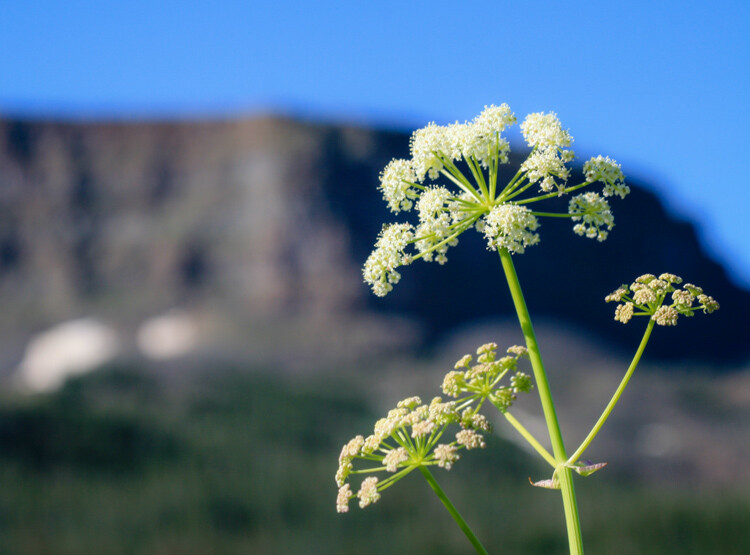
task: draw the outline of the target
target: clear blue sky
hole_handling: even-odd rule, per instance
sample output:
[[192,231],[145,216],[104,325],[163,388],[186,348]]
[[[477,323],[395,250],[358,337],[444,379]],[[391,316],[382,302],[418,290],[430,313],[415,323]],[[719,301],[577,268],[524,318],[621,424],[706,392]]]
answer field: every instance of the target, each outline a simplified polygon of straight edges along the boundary
[[744,164],[750,161],[750,1],[535,2],[531,1],[403,2],[175,1],[79,1],[5,0],[0,3],[0,112],[10,114],[101,117],[225,115],[280,111],[311,117],[410,127],[472,118],[486,104],[508,102],[519,117],[533,111],[556,111],[575,138],[578,155],[608,154],[620,161],[626,174],[649,177],[674,212],[696,220],[703,243],[728,267],[735,281],[750,286],[749,174]]

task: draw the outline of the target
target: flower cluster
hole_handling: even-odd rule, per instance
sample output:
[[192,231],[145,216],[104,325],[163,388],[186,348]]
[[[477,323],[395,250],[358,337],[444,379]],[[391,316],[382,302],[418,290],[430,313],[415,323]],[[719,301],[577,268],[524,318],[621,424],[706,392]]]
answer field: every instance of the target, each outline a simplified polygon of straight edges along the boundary
[[548,114],[540,113],[529,114],[526,119],[521,125],[521,130],[528,145],[533,147],[533,151],[521,167],[527,174],[530,183],[540,182],[540,189],[545,192],[549,192],[557,188],[560,195],[565,192],[565,185],[569,177],[569,171],[566,164],[574,159],[574,152],[566,147],[570,146],[573,140],[569,132],[563,129],[555,113]]
[[[397,268],[419,258],[445,264],[448,249],[456,245],[461,234],[473,227],[483,234],[490,250],[504,249],[512,253],[522,254],[526,248],[539,242],[539,216],[560,216],[572,218],[575,234],[603,241],[614,224],[608,201],[597,193],[585,193],[572,199],[567,214],[534,213],[527,205],[556,196],[560,196],[598,182],[603,183],[602,195],[623,197],[629,192],[619,165],[608,157],[592,158],[584,164],[585,182],[569,186],[570,171],[566,165],[573,160],[572,137],[553,112],[529,114],[520,126],[523,136],[531,151],[514,177],[504,186],[498,184],[500,164],[509,163],[510,144],[502,133],[517,121],[507,104],[487,106],[473,121],[442,126],[432,123],[414,132],[410,142],[411,159],[393,159],[380,174],[380,190],[393,213],[415,209],[418,213],[418,225],[390,224],[384,228],[363,270],[364,278],[378,296],[385,296],[401,278]],[[429,183],[440,178],[442,183]]]
[[588,192],[572,198],[569,204],[569,212],[574,222],[582,222],[575,225],[573,229],[576,234],[596,239],[601,242],[607,238],[609,232],[614,225],[614,219],[607,200],[595,192]]
[[[438,396],[428,404],[422,404],[420,397],[410,397],[401,401],[383,418],[377,421],[372,434],[367,437],[357,436],[342,447],[335,479],[339,487],[336,506],[338,512],[347,512],[351,498],[357,497],[361,509],[379,500],[382,491],[420,466],[437,466],[449,470],[459,458],[459,450],[486,447],[482,433],[490,431],[490,426],[485,417],[470,409],[461,411],[455,401],[443,402]],[[453,441],[440,442],[449,424],[458,424],[462,429],[455,434]],[[370,474],[362,481],[356,495],[347,480],[350,475]],[[368,468],[354,469],[354,461],[365,461],[371,463]],[[389,473],[385,479],[380,480],[376,473]]]
[[624,176],[618,163],[608,157],[604,157],[600,155],[592,158],[584,164],[584,173],[587,181],[592,182],[600,181],[604,183],[603,193],[606,197],[616,195],[623,199],[630,191],[629,187],[624,183]]
[[[702,309],[704,313],[711,313],[719,309],[719,304],[714,298],[703,293],[703,289],[688,282],[680,288],[674,287],[681,284],[683,279],[673,274],[665,273],[657,277],[651,274],[646,274],[639,277],[629,286],[624,284],[615,291],[605,297],[605,301],[619,303],[615,311],[615,320],[626,323],[634,316],[647,315],[659,326],[675,326],[679,316],[693,316],[696,310]],[[664,304],[669,295],[672,304]]]
[[[472,356],[468,354],[459,359],[454,366],[454,370],[445,375],[442,387],[443,393],[455,398],[464,396],[458,403],[462,407],[479,400],[479,407],[486,398],[502,412],[507,411],[515,400],[518,392],[529,392],[533,387],[531,376],[518,370],[517,365],[519,358],[529,355],[527,349],[521,346],[513,346],[507,349],[508,355],[497,358],[497,343],[488,343],[478,347],[476,364],[472,364]],[[501,380],[510,373],[514,374],[510,377],[510,385],[500,385]]]
[[513,204],[500,204],[492,208],[484,221],[483,231],[488,243],[488,248],[495,251],[499,248],[504,248],[511,252],[522,254],[527,246],[536,245],[539,241],[539,235],[535,232],[539,226],[537,217],[526,207]]
[[401,275],[395,269],[410,262],[404,252],[406,246],[414,237],[411,224],[391,224],[383,227],[376,243],[376,248],[367,260],[363,270],[365,280],[370,283],[376,295],[383,296],[392,290],[393,285],[399,282]]

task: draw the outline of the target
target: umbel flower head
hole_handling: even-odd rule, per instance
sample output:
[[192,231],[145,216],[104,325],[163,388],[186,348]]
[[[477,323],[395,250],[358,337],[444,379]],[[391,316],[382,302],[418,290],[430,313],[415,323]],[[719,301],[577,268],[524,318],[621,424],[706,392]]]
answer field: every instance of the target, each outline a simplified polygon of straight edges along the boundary
[[[508,348],[506,356],[497,358],[497,343],[487,343],[477,348],[477,358],[476,363],[472,364],[473,359],[471,355],[467,354],[457,361],[453,370],[445,375],[442,387],[444,393],[455,398],[463,396],[460,403],[462,407],[477,401],[480,408],[484,400],[488,400],[502,412],[507,411],[515,400],[518,392],[529,392],[533,387],[531,376],[516,369],[519,358],[529,355],[527,349],[518,345]],[[509,385],[500,384],[502,379],[512,373]]]
[[[399,402],[396,408],[390,411],[387,416],[377,421],[372,434],[367,437],[357,436],[343,446],[339,459],[339,466],[335,477],[338,487],[337,512],[348,512],[350,498],[358,497],[360,509],[379,501],[381,492],[420,466],[437,466],[449,470],[459,458],[459,450],[486,447],[482,434],[490,430],[490,425],[484,416],[471,411],[460,413],[456,401],[443,402],[438,396],[428,404],[422,404],[420,397],[410,397]],[[357,494],[353,493],[347,480],[353,475],[368,475],[361,483]],[[444,438],[445,430],[451,424],[459,424],[461,428],[450,441]],[[366,468],[354,469],[354,462],[364,461]],[[376,474],[386,474],[385,479],[380,479]]]
[[[459,236],[472,227],[484,235],[490,250],[505,249],[511,253],[523,253],[526,248],[539,242],[539,217],[569,217],[574,223],[575,234],[604,241],[615,223],[606,197],[615,196],[624,197],[630,192],[619,165],[609,157],[597,156],[584,163],[584,181],[569,186],[570,171],[566,165],[573,160],[572,137],[553,112],[529,114],[521,125],[522,134],[531,151],[513,178],[505,185],[498,184],[499,165],[509,163],[510,144],[502,133],[517,121],[507,104],[487,106],[473,121],[442,126],[431,123],[413,133],[410,143],[411,159],[393,159],[381,173],[379,189],[393,213],[417,210],[416,223],[386,224],[378,237],[375,249],[366,262],[363,270],[364,278],[378,296],[385,296],[400,279],[398,268],[420,258],[445,264],[449,248],[457,245]],[[598,182],[603,185],[601,193],[589,191],[571,198],[567,213],[534,212],[528,205],[587,187]]]
[[[492,430],[488,421],[479,411],[486,399],[503,411],[507,410],[515,399],[517,393],[531,391],[531,376],[517,370],[517,360],[528,353],[525,347],[514,346],[508,349],[509,356],[497,358],[497,344],[489,343],[478,347],[476,364],[472,365],[472,357],[466,354],[444,378],[443,391],[455,399],[447,402],[436,396],[429,404],[422,404],[420,397],[410,397],[403,400],[383,418],[377,421],[372,434],[367,437],[357,436],[342,447],[335,479],[338,486],[337,512],[347,512],[351,498],[359,498],[359,506],[363,508],[379,500],[381,492],[420,466],[436,466],[449,470],[460,457],[460,451],[486,447],[483,434]],[[366,475],[355,495],[348,481],[351,475]],[[459,425],[460,429],[449,442],[445,431],[451,425]],[[499,383],[509,372],[513,374],[509,386]],[[355,469],[355,464],[361,461],[368,467]],[[386,475],[383,480],[377,474]]]
[[[615,320],[625,323],[629,322],[633,316],[648,316],[659,326],[675,326],[679,316],[693,316],[696,310],[702,309],[704,313],[711,313],[720,308],[717,301],[704,293],[702,288],[689,283],[684,284],[681,288],[675,287],[682,284],[683,279],[671,273],[664,273],[657,277],[651,274],[646,274],[639,277],[629,286],[625,284],[621,285],[617,290],[605,297],[606,302],[618,302],[615,312]],[[672,300],[668,305],[665,300]]]

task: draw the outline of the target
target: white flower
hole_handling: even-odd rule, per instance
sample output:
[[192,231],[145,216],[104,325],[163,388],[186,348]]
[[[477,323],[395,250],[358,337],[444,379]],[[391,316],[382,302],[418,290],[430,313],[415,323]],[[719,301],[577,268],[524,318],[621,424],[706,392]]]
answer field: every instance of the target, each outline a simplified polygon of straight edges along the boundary
[[417,179],[421,182],[428,173],[431,179],[436,179],[443,165],[435,153],[444,152],[446,144],[445,127],[437,126],[433,121],[425,127],[415,131],[411,138],[410,144],[413,166]]
[[499,163],[508,163],[510,147],[509,142],[500,135],[505,129],[516,122],[516,118],[507,104],[503,104],[499,107],[492,105],[486,107],[474,120],[465,136],[462,152],[465,157],[473,157],[486,169],[491,161],[497,151]]
[[358,454],[364,442],[364,438],[360,435],[358,435],[348,442],[342,449],[339,459],[340,461],[346,458],[350,459]]
[[429,408],[429,418],[437,425],[441,426],[456,421],[458,417],[454,401],[444,402],[443,403],[440,397],[435,397],[431,402]]
[[[363,270],[364,278],[378,296],[385,296],[401,278],[398,268],[420,258],[442,264],[447,263],[447,251],[458,244],[459,235],[472,228],[485,235],[490,250],[506,249],[518,255],[539,241],[537,216],[558,216],[527,209],[529,203],[547,200],[552,192],[562,195],[573,189],[588,186],[595,180],[603,181],[603,196],[617,195],[624,197],[629,191],[619,166],[614,160],[600,156],[589,160],[585,166],[587,181],[571,187],[567,185],[571,175],[567,163],[573,159],[572,138],[554,112],[528,114],[521,126],[524,139],[533,149],[514,178],[506,183],[498,182],[501,176],[497,165],[509,162],[510,144],[501,134],[517,120],[507,104],[486,106],[472,121],[441,126],[432,122],[412,134],[410,141],[410,160],[392,160],[381,173],[379,187],[391,211],[398,213],[417,207],[419,223],[414,226],[400,224],[384,228]],[[607,202],[599,195],[590,192],[571,201],[569,215],[575,221],[574,233],[603,241],[613,226],[613,218]],[[445,178],[441,185],[422,185],[424,181]],[[527,191],[532,184],[538,184],[542,194]],[[414,250],[410,255],[403,250],[410,244]]]
[[[479,413],[475,413],[468,417],[467,416],[466,424],[473,429],[477,430],[481,430],[485,432],[491,431],[491,426],[489,422],[485,416]],[[465,409],[468,411],[471,409]]]
[[693,302],[695,298],[693,294],[686,290],[679,289],[672,292],[672,298],[673,302],[677,307],[682,308],[687,308],[691,307]]
[[456,447],[452,445],[440,444],[435,449],[434,454],[439,466],[447,470],[451,469],[453,463],[460,458],[456,451],[457,451]]
[[359,504],[360,508],[364,508],[376,502],[380,499],[380,495],[377,490],[378,477],[369,477],[364,479],[356,496],[360,499]]
[[493,105],[485,106],[483,111],[474,119],[474,124],[479,131],[486,135],[492,135],[496,133],[502,133],[506,128],[511,126],[516,123],[516,118],[508,104],[503,103],[500,107]]
[[337,485],[342,486],[349,475],[353,469],[353,465],[351,459],[347,458],[339,461],[339,466],[335,475],[335,480]]
[[628,294],[628,290],[627,286],[623,285],[615,291],[604,298],[606,302],[616,301],[617,302],[621,301],[624,296]]
[[417,204],[420,223],[414,234],[419,238],[415,245],[418,251],[422,253],[425,261],[432,261],[434,254],[438,263],[444,264],[447,260],[446,253],[449,247],[454,246],[459,242],[455,238],[437,247],[436,246],[448,238],[451,232],[449,228],[451,224],[451,214],[448,208],[447,203],[452,194],[444,187],[431,187],[423,192]]
[[655,321],[657,325],[664,326],[672,326],[676,325],[679,313],[673,307],[669,306],[660,306],[656,311],[650,318]]
[[529,114],[521,125],[521,129],[524,137],[528,145],[542,149],[551,148],[559,149],[570,146],[572,142],[572,138],[568,131],[562,129],[560,122],[555,112],[551,112],[547,114],[541,112]]
[[528,356],[528,350],[525,346],[513,345],[507,349],[507,353],[515,355],[517,357]]
[[419,215],[420,223],[434,218],[439,214],[446,211],[446,204],[452,193],[444,187],[430,187],[422,193],[417,204],[417,208]]
[[641,287],[634,291],[633,298],[634,302],[640,305],[644,305],[655,302],[657,299],[656,295],[653,290],[647,287]]
[[397,403],[397,408],[401,408],[412,409],[417,406],[421,404],[421,398],[418,396],[413,396],[402,400]]
[[405,448],[400,446],[399,448],[393,449],[388,452],[383,459],[383,463],[386,468],[387,472],[396,472],[398,465],[402,462],[407,461],[409,457]]
[[349,511],[348,503],[351,497],[352,497],[352,493],[350,489],[350,485],[346,483],[339,488],[336,502],[337,512],[341,513],[345,513]]
[[622,322],[621,323],[625,324],[632,318],[634,310],[634,306],[632,302],[627,302],[627,303],[620,305],[619,304],[616,308],[614,320]]
[[[583,222],[574,226],[574,232],[579,235],[584,235],[589,238],[595,238],[599,241],[603,241],[607,238],[608,232],[614,225],[614,219],[607,201],[597,193],[589,192],[573,197],[569,204],[569,212],[574,222],[581,221]],[[607,229],[601,229],[606,226]]]
[[539,227],[537,219],[527,207],[510,204],[501,204],[493,207],[485,219],[484,235],[488,242],[488,248],[495,250],[499,248],[504,248],[513,253],[522,254],[527,246],[534,245],[539,242],[539,235],[533,232]]
[[473,430],[465,429],[456,434],[456,440],[458,444],[463,445],[467,449],[480,448],[484,448],[486,445],[482,436]]
[[423,421],[416,423],[412,426],[412,430],[411,437],[416,438],[424,436],[432,432],[435,426],[435,422],[431,420],[423,420]]
[[404,249],[413,238],[412,226],[408,224],[392,224],[384,227],[376,243],[376,248],[367,259],[363,269],[364,280],[370,285],[377,296],[383,296],[392,290],[392,286],[400,281],[400,275],[395,269],[408,263],[409,259],[404,253]]
[[625,176],[622,172],[619,164],[610,158],[599,155],[595,158],[593,157],[584,164],[584,174],[588,182],[602,181],[605,185],[602,192],[606,196],[619,195],[622,199],[630,192],[630,188],[624,183]]
[[458,372],[454,370],[447,373],[442,384],[442,391],[446,394],[456,398],[461,390],[460,390],[463,381],[464,373],[462,372]]
[[380,176],[380,189],[392,212],[397,213],[402,210],[410,210],[413,205],[413,199],[417,197],[417,193],[411,185],[417,181],[417,177],[410,160],[394,159],[385,167]]
[[[561,158],[557,149],[553,149],[547,148],[534,151],[529,156],[522,164],[521,169],[527,172],[527,176],[530,182],[535,183],[541,180],[540,186],[542,191],[546,192],[550,192],[557,186],[559,190],[562,190],[569,176],[569,170],[565,165],[565,161]],[[559,185],[555,180],[555,176],[562,181]]]

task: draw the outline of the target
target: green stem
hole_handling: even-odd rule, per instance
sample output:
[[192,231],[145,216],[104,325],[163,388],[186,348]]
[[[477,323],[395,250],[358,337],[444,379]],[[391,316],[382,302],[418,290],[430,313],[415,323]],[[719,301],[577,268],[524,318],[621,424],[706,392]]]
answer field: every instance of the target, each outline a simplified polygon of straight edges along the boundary
[[651,335],[655,322],[650,320],[647,327],[638,349],[626,373],[616,391],[600,417],[586,438],[568,460],[568,464],[572,464],[579,460],[585,451],[596,436],[608,418],[617,403],[634,372],[639,362]]
[[587,181],[578,185],[570,187],[566,187],[563,191],[553,192],[543,195],[536,197],[529,198],[518,201],[514,204],[524,204],[538,201],[560,196],[587,186],[594,182]]
[[508,195],[512,192],[517,180],[521,177],[525,175],[525,172],[521,169],[519,169],[510,182],[508,182],[500,194],[500,198],[504,199]]
[[532,211],[533,216],[544,217],[550,217],[567,218],[571,218],[573,215],[569,213],[556,213],[540,212]]
[[470,157],[466,159],[467,166],[468,165],[473,176],[476,182],[479,186],[485,200],[489,202],[491,200],[489,195],[489,191],[481,168],[473,157]]
[[520,195],[531,187],[534,183],[530,182],[524,185],[522,184],[526,179],[526,175],[524,175],[524,178],[517,183],[509,194],[502,198],[504,202],[506,202]]
[[[457,237],[472,225],[479,217],[471,217],[459,223],[456,231],[448,237],[424,251],[412,257],[413,260],[416,260],[431,252],[432,252],[448,243]],[[415,242],[428,236],[426,236],[416,239],[411,242]]]
[[510,423],[527,441],[553,468],[557,468],[557,463],[554,458],[524,426],[508,412],[506,411],[502,413]]
[[495,142],[494,153],[490,160],[490,168],[489,172],[490,178],[490,196],[489,200],[493,202],[496,198],[496,190],[498,173],[497,173],[499,158],[498,160],[499,148],[499,134],[495,132]]
[[465,521],[451,502],[430,472],[425,466],[419,466],[419,469],[427,481],[430,486],[444,505],[453,518],[472,544],[478,553],[488,555],[488,553]]
[[450,172],[444,169],[439,172],[446,177],[459,187],[462,190],[474,197],[478,203],[482,202],[481,196],[479,194],[465,179],[459,179]]
[[[531,320],[514,266],[511,255],[507,249],[499,249],[499,254],[528,350],[536,383],[556,462],[560,464],[567,460],[564,444],[555,408],[541,355]],[[565,516],[569,541],[570,553],[578,555],[583,554],[583,547],[579,516],[571,472],[569,468],[560,468],[558,474],[559,481],[562,492]]]

